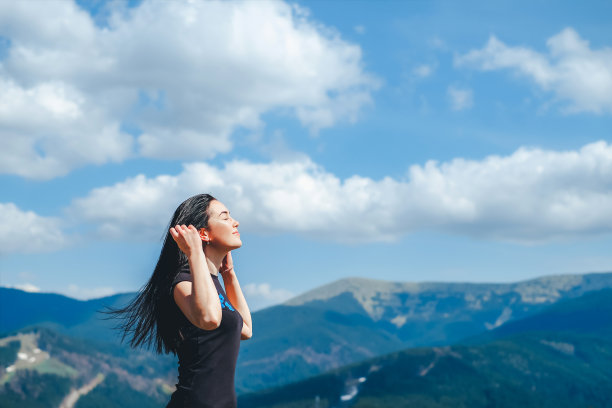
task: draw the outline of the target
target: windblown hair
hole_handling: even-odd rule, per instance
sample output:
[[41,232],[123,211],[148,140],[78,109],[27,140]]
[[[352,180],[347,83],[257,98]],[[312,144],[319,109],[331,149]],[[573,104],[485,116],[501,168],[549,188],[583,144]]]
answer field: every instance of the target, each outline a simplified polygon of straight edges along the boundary
[[172,282],[178,273],[181,266],[189,263],[186,255],[181,251],[169,232],[170,227],[178,225],[192,225],[197,229],[208,227],[208,206],[215,198],[208,194],[200,194],[189,198],[177,207],[167,229],[160,255],[152,275],[148,282],[128,305],[122,308],[114,308],[108,307],[103,313],[109,314],[111,318],[117,318],[122,321],[114,328],[122,332],[121,342],[125,341],[126,337],[130,338],[129,343],[132,348],[144,347],[148,349],[152,347],[158,354],[171,352],[175,355],[181,339],[176,311],[180,311],[174,302],[173,295],[170,290]]

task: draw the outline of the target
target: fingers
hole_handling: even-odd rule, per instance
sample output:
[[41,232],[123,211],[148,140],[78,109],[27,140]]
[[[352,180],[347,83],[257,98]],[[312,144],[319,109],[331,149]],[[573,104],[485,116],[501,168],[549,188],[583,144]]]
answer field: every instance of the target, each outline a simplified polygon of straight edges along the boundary
[[176,225],[174,228],[184,234],[188,232],[189,230],[190,232],[192,231],[197,233],[197,229],[192,225],[187,226],[184,224],[180,225]]
[[188,227],[185,225],[178,225],[178,224],[175,226],[170,228],[170,232],[175,231],[179,234],[184,234],[186,231],[193,230],[197,232],[197,231],[193,225],[191,225]]
[[173,238],[176,239],[180,237],[182,235],[184,235],[184,231],[182,226],[181,225],[177,225],[175,226],[170,228],[169,231]]
[[183,224],[184,225],[178,225],[177,225],[169,229],[170,233],[175,241],[178,239],[185,239],[189,236],[199,236],[197,229],[192,225],[187,226]]
[[178,224],[174,226],[169,228],[169,232],[181,251],[189,257],[193,253],[199,249],[201,250],[202,248],[200,237],[198,232],[194,226],[190,224],[188,228],[185,224]]

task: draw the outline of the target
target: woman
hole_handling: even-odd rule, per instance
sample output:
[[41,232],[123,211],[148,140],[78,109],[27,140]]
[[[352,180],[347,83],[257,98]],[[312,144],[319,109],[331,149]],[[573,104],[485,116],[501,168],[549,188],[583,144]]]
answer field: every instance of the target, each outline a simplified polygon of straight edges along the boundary
[[[234,375],[240,340],[250,339],[252,332],[251,315],[234,270],[231,251],[242,246],[237,228],[239,224],[224,205],[209,194],[200,194],[187,199],[175,211],[152,277],[136,298],[126,308],[114,310],[110,313],[126,318],[120,327],[123,331],[123,338],[132,333],[131,347],[154,345],[157,352],[178,354],[179,362],[178,384],[167,407],[236,407],[236,397],[234,385]],[[223,277],[224,289],[219,282],[219,273]]]

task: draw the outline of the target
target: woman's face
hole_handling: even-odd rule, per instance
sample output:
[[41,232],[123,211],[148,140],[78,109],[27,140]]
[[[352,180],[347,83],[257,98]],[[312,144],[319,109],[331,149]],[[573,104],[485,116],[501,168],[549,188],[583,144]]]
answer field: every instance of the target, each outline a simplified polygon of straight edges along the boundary
[[220,247],[224,249],[231,250],[242,247],[242,243],[238,231],[239,222],[231,217],[228,209],[221,202],[214,200],[210,202],[207,212],[209,215],[208,226],[206,229],[207,234],[210,241],[210,245]]

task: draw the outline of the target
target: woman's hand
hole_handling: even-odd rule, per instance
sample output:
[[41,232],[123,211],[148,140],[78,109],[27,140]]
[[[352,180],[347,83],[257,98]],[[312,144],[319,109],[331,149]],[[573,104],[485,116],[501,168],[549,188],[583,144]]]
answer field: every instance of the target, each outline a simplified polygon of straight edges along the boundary
[[177,244],[180,250],[189,258],[200,251],[203,254],[202,244],[202,240],[196,228],[192,225],[187,226],[183,225],[178,225],[170,228],[170,234]]
[[242,317],[243,321],[243,326],[241,332],[241,340],[245,340],[252,337],[252,321],[250,311],[234,270],[233,269],[233,261],[230,250],[222,261],[222,264],[219,270],[223,277],[223,280],[228,298],[230,302],[238,311]]
[[229,272],[233,270],[233,262],[231,254],[231,250],[230,252],[228,252],[226,256],[223,258],[221,268],[220,266],[219,272],[222,274]]

